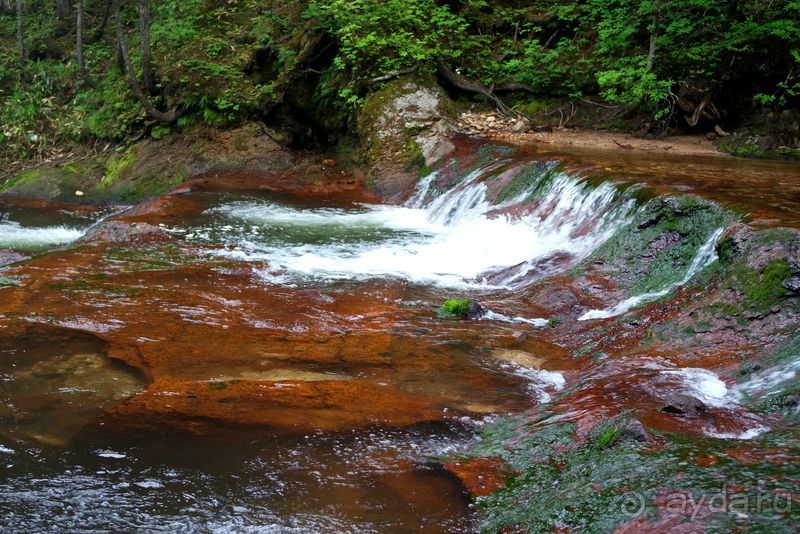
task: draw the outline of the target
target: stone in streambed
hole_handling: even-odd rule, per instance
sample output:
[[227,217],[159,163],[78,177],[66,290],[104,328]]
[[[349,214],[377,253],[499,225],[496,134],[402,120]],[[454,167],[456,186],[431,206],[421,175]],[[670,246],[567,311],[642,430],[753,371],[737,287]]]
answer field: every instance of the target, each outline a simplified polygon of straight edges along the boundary
[[172,239],[170,235],[160,227],[141,222],[130,222],[119,220],[112,220],[104,223],[90,230],[81,240],[81,242],[88,242],[123,243],[139,241],[167,241]]
[[513,340],[517,343],[521,343],[525,341],[528,337],[528,333],[521,331],[514,331],[513,333],[512,331],[512,336]]
[[518,119],[512,128],[512,133],[517,134],[527,133],[530,129],[530,125],[527,120],[522,119]]
[[620,432],[620,437],[634,441],[644,443],[651,439],[649,434],[642,423],[639,420],[631,419]]
[[661,409],[662,412],[681,417],[690,417],[704,415],[707,411],[707,406],[700,400],[691,396],[683,394],[675,394],[670,397]]

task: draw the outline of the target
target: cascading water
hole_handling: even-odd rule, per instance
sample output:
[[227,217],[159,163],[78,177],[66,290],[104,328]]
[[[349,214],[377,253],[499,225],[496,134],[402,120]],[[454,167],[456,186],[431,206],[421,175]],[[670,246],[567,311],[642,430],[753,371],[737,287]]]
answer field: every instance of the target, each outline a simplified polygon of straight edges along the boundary
[[0,248],[9,248],[27,251],[38,251],[48,247],[67,243],[77,240],[83,235],[85,230],[61,225],[44,227],[25,227],[15,221],[1,220],[0,225]]
[[545,264],[549,258],[563,257],[570,266],[584,257],[628,221],[635,205],[635,201],[608,183],[593,187],[563,172],[544,173],[509,200],[496,204],[491,203],[494,168],[483,168],[468,174],[458,185],[437,195],[434,184],[439,176],[435,173],[421,180],[410,200],[404,206],[364,205],[353,208],[296,208],[271,202],[247,200],[230,202],[211,210],[212,215],[223,217],[226,222],[188,231],[188,238],[227,242],[230,246],[219,254],[238,259],[267,262],[264,278],[284,282],[299,276],[325,280],[395,277],[416,283],[463,289],[493,289],[518,287],[552,272]]
[[[0,313],[5,392],[0,411],[7,424],[0,435],[2,507],[8,529],[167,529],[347,531],[427,530],[463,532],[479,526],[463,500],[463,486],[429,460],[453,455],[493,468],[498,450],[524,478],[516,478],[509,511],[536,496],[568,504],[605,513],[620,501],[598,508],[596,494],[624,497],[632,479],[642,495],[658,495],[661,488],[695,489],[698,478],[717,484],[750,479],[759,484],[790,464],[797,433],[785,434],[779,420],[750,409],[765,402],[789,409],[798,374],[798,341],[776,356],[762,350],[776,330],[797,316],[772,311],[748,332],[742,322],[753,310],[744,306],[736,324],[728,320],[734,269],[744,268],[749,248],[737,256],[723,241],[724,261],[707,278],[708,286],[637,314],[636,320],[574,323],[583,311],[584,319],[620,316],[685,284],[716,260],[716,245],[729,218],[697,198],[660,198],[641,206],[633,189],[567,174],[554,164],[495,158],[480,169],[456,175],[457,163],[422,179],[404,206],[334,204],[331,200],[287,198],[278,194],[198,192],[170,196],[148,207],[145,218],[185,238],[107,244],[91,231],[83,244],[4,267],[0,281],[7,307]],[[66,222],[59,211],[44,218],[19,210],[0,223],[14,239],[28,230],[56,241],[78,238],[89,217]],[[479,321],[437,320],[432,308],[453,297],[475,298],[491,309]],[[775,461],[731,471],[738,458],[770,459]],[[107,360],[107,354],[131,359],[132,369]],[[639,295],[613,298],[627,286]],[[662,470],[675,466],[677,479]],[[542,467],[564,465],[557,473]]]
[[712,232],[707,241],[699,248],[681,280],[668,285],[660,290],[633,296],[626,299],[609,309],[591,310],[582,315],[578,320],[582,321],[594,319],[601,319],[614,317],[625,313],[631,309],[645,303],[651,302],[666,295],[674,289],[687,283],[695,275],[718,259],[715,247],[724,231],[722,227]]

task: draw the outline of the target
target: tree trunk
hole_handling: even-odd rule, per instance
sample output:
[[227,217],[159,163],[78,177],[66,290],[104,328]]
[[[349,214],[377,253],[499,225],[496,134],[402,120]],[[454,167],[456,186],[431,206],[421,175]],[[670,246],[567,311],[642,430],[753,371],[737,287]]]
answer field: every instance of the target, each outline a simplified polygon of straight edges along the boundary
[[149,28],[150,21],[149,10],[149,0],[139,0],[139,19],[140,33],[141,49],[140,53],[141,57],[142,79],[144,88],[147,93],[152,95],[154,90],[153,75],[151,57],[150,35]]
[[89,77],[86,68],[83,47],[83,16],[84,18],[83,0],[76,0],[76,9],[77,13],[76,22],[76,56],[80,75],[84,82],[89,82]]
[[656,1],[653,8],[652,29],[650,39],[649,49],[646,68],[647,72],[652,72],[654,68],[656,51],[657,51],[657,41],[659,37],[660,31],[661,1]]
[[24,42],[24,28],[23,17],[22,0],[16,0],[17,33],[17,45],[20,64],[24,64],[26,56]]
[[121,56],[130,87],[134,95],[148,114],[159,122],[168,124],[176,121],[180,116],[180,112],[176,108],[169,112],[162,112],[155,108],[149,101],[137,79],[136,75],[132,67],[130,56],[124,34],[121,16],[120,4],[120,0],[113,0],[113,8],[116,24],[116,32],[118,43],[119,52]]
[[461,90],[476,93],[483,95],[492,101],[501,113],[505,115],[518,117],[524,117],[524,115],[512,109],[508,106],[491,90],[480,82],[474,82],[467,80],[448,68],[444,62],[439,62],[437,66],[438,71],[441,77],[454,86]]

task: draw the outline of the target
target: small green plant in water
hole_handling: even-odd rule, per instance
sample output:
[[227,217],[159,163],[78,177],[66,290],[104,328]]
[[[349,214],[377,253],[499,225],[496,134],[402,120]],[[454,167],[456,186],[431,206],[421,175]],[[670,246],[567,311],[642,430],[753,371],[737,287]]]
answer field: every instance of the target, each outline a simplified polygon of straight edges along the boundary
[[621,431],[612,426],[610,426],[604,431],[598,439],[594,447],[594,449],[598,451],[605,448],[614,442],[614,441],[620,433]]
[[449,299],[438,309],[437,316],[440,318],[466,318],[469,314],[470,307],[473,301],[469,299]]

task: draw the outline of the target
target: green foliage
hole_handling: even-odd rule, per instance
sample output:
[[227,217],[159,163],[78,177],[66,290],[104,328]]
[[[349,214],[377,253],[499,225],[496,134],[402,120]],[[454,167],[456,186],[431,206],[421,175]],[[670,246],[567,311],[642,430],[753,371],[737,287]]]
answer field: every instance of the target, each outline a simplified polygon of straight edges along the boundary
[[617,429],[613,426],[608,426],[600,436],[594,446],[594,450],[600,450],[605,448],[612,444],[617,438],[620,435],[621,431]]
[[466,318],[469,313],[470,307],[473,301],[469,299],[448,299],[438,310],[436,315],[440,318]]
[[[160,110],[179,108],[185,113],[177,127],[196,122],[225,127],[251,115],[262,118],[287,101],[329,129],[346,129],[349,115],[378,86],[371,80],[413,67],[427,75],[442,61],[464,77],[498,88],[508,84],[525,84],[530,91],[564,98],[597,93],[612,102],[642,108],[665,120],[673,113],[678,95],[724,94],[731,105],[752,104],[772,108],[796,107],[800,101],[800,5],[797,0],[718,2],[711,0],[612,0],[511,2],[411,0],[247,0],[239,2],[184,0],[180,2],[152,2],[150,28],[156,87],[149,99]],[[20,65],[14,48],[15,18],[7,9],[0,16],[0,85],[0,158],[5,160],[45,154],[54,147],[97,140],[118,141],[145,134],[161,137],[170,132],[155,127],[134,97],[117,62],[112,20],[96,41],[92,39],[105,2],[86,0],[85,54],[91,85],[82,80],[75,62],[74,20],[58,20],[50,0],[25,1],[25,40],[30,59]],[[139,69],[140,49],[135,2],[124,3],[123,15],[134,68]]]

